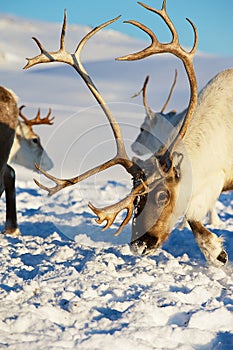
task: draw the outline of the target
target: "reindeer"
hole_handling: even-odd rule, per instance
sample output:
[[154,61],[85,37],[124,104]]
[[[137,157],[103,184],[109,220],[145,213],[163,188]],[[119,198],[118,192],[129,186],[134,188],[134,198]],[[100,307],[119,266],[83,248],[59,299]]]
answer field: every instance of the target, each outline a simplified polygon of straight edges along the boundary
[[[40,119],[40,109],[35,118],[29,121],[22,113],[23,105],[18,110],[18,98],[13,91],[4,87],[0,87],[0,130],[1,134],[0,147],[1,151],[0,172],[0,197],[5,189],[6,199],[6,221],[3,233],[15,236],[19,235],[20,231],[18,227],[17,220],[15,193],[15,171],[11,166],[6,163],[10,162],[14,162],[30,169],[34,169],[34,162],[37,161],[49,170],[52,166],[52,162],[43,149],[40,143],[39,136],[35,134],[32,128],[33,125],[46,124],[51,125],[54,118],[50,118],[51,110],[45,118]],[[23,120],[23,122],[18,121],[18,115],[20,115]]]
[[53,163],[47,153],[41,145],[40,138],[33,129],[33,126],[40,125],[52,125],[54,117],[50,119],[51,111],[51,107],[46,117],[42,118],[41,117],[39,108],[36,117],[30,120],[23,114],[22,110],[26,107],[24,105],[19,108],[19,115],[22,119],[22,121],[19,120],[17,126],[14,140],[9,157],[9,163],[13,163],[18,164],[31,170],[35,170],[34,164],[37,163],[41,165],[44,169],[48,170],[53,167]]
[[0,135],[1,133],[0,144],[1,153],[0,162],[0,197],[5,190],[6,200],[6,218],[5,227],[3,233],[7,234],[18,235],[20,232],[18,228],[17,221],[16,207],[15,196],[15,173],[13,168],[7,164],[10,152],[14,139],[15,131],[17,126],[18,120],[18,115],[17,98],[13,92],[4,87],[0,87]]
[[[190,98],[186,115],[178,134],[172,142],[161,150],[160,154],[153,155],[146,160],[131,160],[127,155],[120,127],[82,64],[80,57],[81,52],[87,41],[98,31],[116,21],[119,17],[104,23],[90,31],[80,42],[72,55],[65,50],[66,12],[64,18],[60,41],[60,47],[58,51],[50,52],[45,49],[38,39],[34,38],[40,50],[39,55],[27,59],[26,69],[40,63],[63,62],[72,66],[80,75],[104,112],[110,124],[116,143],[116,155],[111,159],[89,170],[78,176],[68,179],[59,179],[48,173],[37,165],[37,169],[46,177],[56,184],[50,188],[45,186],[36,180],[37,185],[52,195],[64,188],[75,184],[93,175],[118,164],[124,167],[127,172],[133,177],[133,187],[129,194],[117,203],[103,208],[97,208],[89,202],[90,209],[98,216],[97,223],[106,222],[104,230],[111,226],[119,212],[126,209],[127,213],[116,233],[118,235],[133,216],[132,225],[131,249],[134,254],[146,255],[154,253],[168,237],[176,222],[180,216],[185,216],[194,234],[195,239],[208,261],[218,264],[225,264],[227,260],[227,254],[223,248],[222,239],[208,230],[200,222],[213,205],[222,191],[233,189],[233,163],[232,159],[233,139],[232,108],[230,103],[233,80],[233,69],[228,70],[221,73],[213,79],[198,100],[198,92],[193,60],[197,48],[198,38],[197,30],[194,24],[189,20],[194,32],[194,43],[192,49],[188,52],[180,46],[177,32],[166,10],[166,0],[164,0],[161,11],[139,2],[142,7],[159,15],[167,25],[172,35],[172,42],[164,44],[159,42],[155,34],[144,25],[133,20],[127,22],[145,31],[150,37],[152,41],[148,47],[139,52],[117,58],[121,61],[142,59],[154,54],[167,52],[175,55],[182,61],[188,77],[190,89]],[[200,114],[200,101],[203,109]]]

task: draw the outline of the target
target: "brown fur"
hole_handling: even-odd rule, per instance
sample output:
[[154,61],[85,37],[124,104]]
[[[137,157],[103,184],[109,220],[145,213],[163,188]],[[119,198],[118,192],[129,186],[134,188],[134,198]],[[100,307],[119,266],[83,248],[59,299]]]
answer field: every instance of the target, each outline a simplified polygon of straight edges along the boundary
[[17,104],[12,94],[5,88],[1,86],[0,87],[0,122],[8,126],[12,129],[15,130],[18,122],[18,109]]
[[233,180],[231,180],[225,184],[223,189],[223,193],[225,191],[228,191],[233,190]]
[[19,232],[17,222],[16,208],[15,193],[15,175],[14,171],[7,163],[10,151],[14,140],[15,132],[16,127],[18,122],[18,111],[17,102],[14,96],[14,93],[12,93],[4,87],[0,87],[0,197],[5,190],[6,200],[6,222],[4,232],[7,233],[14,233]]

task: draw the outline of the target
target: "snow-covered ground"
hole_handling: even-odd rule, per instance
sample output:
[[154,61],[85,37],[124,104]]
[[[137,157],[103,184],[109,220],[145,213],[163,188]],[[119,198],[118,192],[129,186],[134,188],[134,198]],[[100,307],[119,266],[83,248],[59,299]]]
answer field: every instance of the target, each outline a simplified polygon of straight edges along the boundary
[[[208,267],[189,230],[174,230],[165,245],[152,257],[134,257],[129,250],[130,226],[129,224],[118,238],[113,236],[114,230],[121,220],[121,215],[114,227],[102,233],[87,205],[89,200],[99,207],[114,202],[130,190],[131,185],[130,178],[117,168],[111,169],[72,188],[68,188],[51,198],[37,188],[31,178],[38,176],[17,167],[17,197],[18,219],[22,235],[17,238],[1,236],[0,253],[0,349],[88,349],[92,350],[109,349],[150,349],[214,350],[233,349],[233,197],[231,193],[223,194],[217,204],[217,210],[223,222],[221,228],[213,228],[214,232],[224,237],[226,249],[229,255],[229,264],[223,268]],[[14,90],[28,107],[28,114],[33,116],[39,106],[46,113],[50,105],[56,117],[54,127],[42,126],[38,128],[43,144],[55,163],[52,173],[57,176],[72,176],[107,159],[114,154],[114,142],[105,118],[81,80],[69,67],[55,65],[43,66],[23,72],[26,57],[33,57],[38,51],[30,37],[37,36],[50,51],[58,48],[60,25],[26,21],[22,19],[0,16],[0,68],[1,84]],[[179,73],[177,87],[168,108],[180,110],[186,106],[188,98],[187,82],[180,61],[169,56],[158,57],[131,63],[115,62],[114,58],[141,48],[146,44],[110,30],[106,30],[91,40],[83,54],[85,65],[120,123],[125,137],[128,151],[131,155],[130,146],[138,132],[138,128],[144,116],[141,98],[132,100],[130,96],[140,89],[147,73],[151,76],[148,94],[150,105],[156,110],[160,110],[167,95],[176,67]],[[195,62],[199,88],[203,87],[207,81],[221,70],[232,66],[232,58],[214,57],[198,53]],[[72,50],[88,28],[71,25],[67,34],[67,47]],[[2,226],[5,213],[4,197],[0,203]]]

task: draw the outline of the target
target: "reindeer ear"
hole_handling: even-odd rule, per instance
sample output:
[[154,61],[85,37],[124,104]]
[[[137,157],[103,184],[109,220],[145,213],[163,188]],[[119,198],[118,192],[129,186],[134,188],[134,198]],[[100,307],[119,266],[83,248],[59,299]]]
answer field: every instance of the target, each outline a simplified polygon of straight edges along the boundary
[[155,113],[151,110],[150,120],[151,122],[151,126],[154,127],[156,125],[158,118],[157,114]]
[[148,109],[147,108],[146,113],[150,120],[153,121],[156,115],[149,106]]
[[172,116],[176,115],[177,111],[176,110],[172,110],[167,114],[169,117],[174,117]]
[[172,155],[172,166],[174,170],[176,179],[180,180],[181,174],[180,167],[183,160],[183,155],[182,153],[174,152]]

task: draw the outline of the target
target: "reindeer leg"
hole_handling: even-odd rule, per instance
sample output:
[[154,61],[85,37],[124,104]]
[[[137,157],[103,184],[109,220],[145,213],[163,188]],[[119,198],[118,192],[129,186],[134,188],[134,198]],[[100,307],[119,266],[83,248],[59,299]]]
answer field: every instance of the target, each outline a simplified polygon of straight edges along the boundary
[[5,234],[9,234],[15,236],[19,235],[20,231],[17,224],[16,202],[15,195],[15,174],[14,169],[7,165],[4,175],[4,184],[6,199],[6,219],[5,228],[3,232]]
[[192,221],[188,221],[194,235],[196,241],[198,245],[205,257],[207,261],[211,263],[219,266],[220,265],[225,265],[228,259],[228,256],[226,252],[223,248],[223,239],[215,234],[206,229],[199,221],[194,221],[190,220]]

